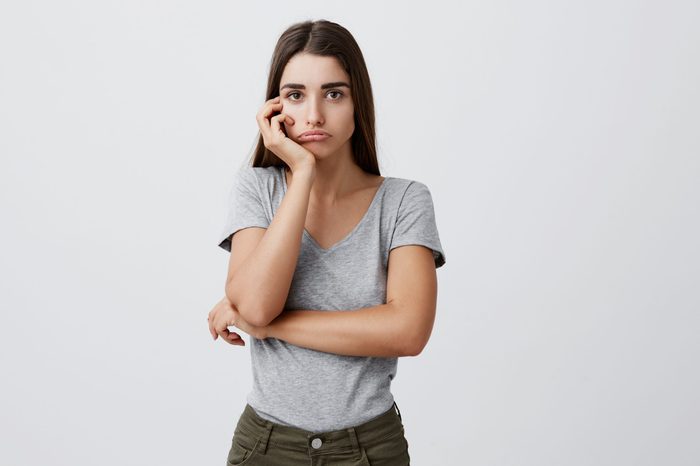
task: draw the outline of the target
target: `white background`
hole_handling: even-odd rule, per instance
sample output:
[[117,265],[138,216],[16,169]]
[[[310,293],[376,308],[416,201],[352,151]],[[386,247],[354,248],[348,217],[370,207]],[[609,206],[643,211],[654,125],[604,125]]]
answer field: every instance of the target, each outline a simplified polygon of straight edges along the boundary
[[257,137],[256,113],[262,103],[270,58],[278,37],[290,24],[307,19],[329,19],[349,28],[364,52],[375,96],[381,174],[420,180],[430,187],[447,264],[439,270],[438,315],[429,345],[417,358],[401,358],[392,389],[403,416],[413,464],[420,466],[696,465],[700,463],[699,281],[700,121],[700,8],[697,2],[626,1],[340,2],[4,1],[0,9],[0,245],[1,346],[0,455],[5,465],[223,465],[251,383],[249,349],[211,340],[205,317],[222,295],[229,253],[217,247],[233,173],[246,163]]

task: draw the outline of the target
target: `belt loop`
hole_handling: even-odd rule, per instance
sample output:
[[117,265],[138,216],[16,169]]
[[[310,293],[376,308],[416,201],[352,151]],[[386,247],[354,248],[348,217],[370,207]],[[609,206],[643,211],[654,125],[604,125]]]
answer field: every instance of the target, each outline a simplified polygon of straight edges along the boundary
[[398,407],[398,406],[394,400],[394,406],[398,415],[399,418],[402,422],[402,419],[399,408]]
[[265,430],[262,434],[260,438],[260,445],[259,450],[261,454],[265,454],[268,443],[273,425],[270,421],[265,421]]
[[353,451],[359,456],[361,456],[361,452],[360,450],[359,443],[355,429],[355,428],[351,427],[346,429],[348,433],[353,447]]

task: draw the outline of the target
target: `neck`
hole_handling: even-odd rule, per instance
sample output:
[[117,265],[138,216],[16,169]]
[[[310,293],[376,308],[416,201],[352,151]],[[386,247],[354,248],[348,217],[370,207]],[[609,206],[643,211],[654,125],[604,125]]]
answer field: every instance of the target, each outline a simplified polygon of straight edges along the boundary
[[316,160],[316,173],[310,194],[310,201],[315,205],[330,207],[350,193],[354,192],[363,185],[368,175],[354,162],[348,141],[337,153]]

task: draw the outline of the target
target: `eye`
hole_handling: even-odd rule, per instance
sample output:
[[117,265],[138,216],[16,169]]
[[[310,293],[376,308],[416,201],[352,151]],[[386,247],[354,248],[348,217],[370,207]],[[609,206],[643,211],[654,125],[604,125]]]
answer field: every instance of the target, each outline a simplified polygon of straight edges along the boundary
[[[295,92],[291,92],[286,95],[287,96],[285,97],[291,101],[296,101],[300,100],[301,96],[300,98],[301,93],[296,91]],[[344,94],[340,91],[336,90],[332,90],[327,92],[327,95],[333,94],[337,94],[337,97],[333,98],[330,99],[333,101],[337,101],[343,98]],[[295,97],[295,96],[299,96],[300,97]]]

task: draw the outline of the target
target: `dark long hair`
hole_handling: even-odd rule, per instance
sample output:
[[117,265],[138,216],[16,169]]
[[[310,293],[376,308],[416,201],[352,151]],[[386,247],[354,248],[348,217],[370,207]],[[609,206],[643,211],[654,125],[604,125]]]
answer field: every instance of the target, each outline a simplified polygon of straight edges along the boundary
[[[265,101],[278,96],[281,77],[288,61],[297,53],[308,53],[320,56],[334,56],[350,77],[351,96],[353,100],[355,129],[351,137],[351,144],[354,161],[363,171],[380,176],[376,151],[375,118],[373,96],[368,71],[361,50],[351,33],[339,24],[325,20],[297,22],[282,33],[275,47],[270,66]],[[260,133],[254,153],[252,167],[287,166],[285,162],[265,147],[263,138]]]

